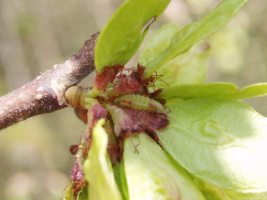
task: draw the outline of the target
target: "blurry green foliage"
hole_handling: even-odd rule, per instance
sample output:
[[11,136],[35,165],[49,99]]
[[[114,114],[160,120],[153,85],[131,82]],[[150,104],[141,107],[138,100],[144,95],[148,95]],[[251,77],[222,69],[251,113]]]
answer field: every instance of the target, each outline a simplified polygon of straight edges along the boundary
[[17,31],[19,35],[22,39],[26,39],[32,36],[37,29],[37,19],[33,16],[27,13],[23,14],[21,14],[17,16]]

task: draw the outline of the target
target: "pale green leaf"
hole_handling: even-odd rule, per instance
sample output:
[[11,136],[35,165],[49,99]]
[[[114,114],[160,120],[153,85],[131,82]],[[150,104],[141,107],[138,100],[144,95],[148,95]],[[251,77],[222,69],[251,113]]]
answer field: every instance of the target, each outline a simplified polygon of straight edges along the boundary
[[189,99],[198,98],[203,98],[226,99],[242,99],[258,97],[267,95],[267,83],[259,83],[250,85],[240,89],[238,89],[238,87],[232,83],[220,82],[216,83],[198,84],[183,84],[175,86],[163,88],[165,89],[160,93],[161,97],[166,99],[173,98]]
[[206,78],[207,70],[209,62],[209,51],[206,49],[202,49],[201,46],[197,46],[189,51],[179,56],[178,56],[167,63],[156,71],[156,72],[159,77],[158,81],[155,82],[155,86],[159,88],[166,88],[182,84],[199,84],[204,82]]
[[198,187],[202,192],[206,199],[207,200],[265,200],[267,196],[267,194],[266,192],[260,193],[242,193],[231,190],[220,188],[215,186],[196,179],[194,179],[194,181],[198,186]]
[[133,55],[141,43],[148,29],[147,29],[146,25],[155,17],[159,16],[161,12],[165,9],[169,2],[169,0],[126,0],[121,6],[113,15],[110,20],[101,32],[97,41],[95,52],[95,63],[97,72],[101,72],[105,67],[110,67],[116,65],[124,65]]
[[164,149],[191,174],[208,183],[221,188],[235,191],[241,193],[260,193],[267,192],[267,133],[267,119],[248,106],[238,101],[232,100],[224,100],[205,98],[207,99],[195,99],[183,101],[174,99],[168,102],[167,106],[170,111],[169,115],[170,125],[164,130],[160,132],[159,137]]
[[161,96],[162,97],[166,99],[171,98],[177,98],[188,99],[204,97],[207,98],[221,98],[225,99],[228,98],[232,98],[236,95],[238,90],[237,86],[231,83],[226,83],[220,82],[218,83],[198,84],[185,84],[177,86],[166,88],[162,91]]
[[[163,88],[167,86],[189,83],[193,84],[197,83],[201,83],[205,80],[206,76],[207,67],[209,59],[209,48],[202,48],[206,45],[198,45],[190,51],[178,56],[171,60],[161,67],[156,71],[157,75],[160,75],[160,79],[154,84],[158,87]],[[166,24],[160,28],[149,38],[145,47],[140,56],[139,61],[141,64],[144,63],[155,55],[161,54],[167,47],[171,45],[171,39],[179,30],[178,26],[174,24]],[[146,66],[146,71],[148,70],[149,66]]]
[[[140,55],[139,59],[139,63],[144,64],[149,60],[155,56],[161,54],[164,50],[170,46],[172,41],[171,41],[173,36],[181,29],[175,24],[169,23],[171,24],[166,24],[162,26],[149,37],[143,50]],[[145,66],[148,67],[150,66]]]
[[[175,35],[170,34],[171,38],[171,42],[169,42],[170,45],[158,53],[155,52],[154,55],[142,60],[141,64],[149,68],[146,71],[146,76],[149,76],[159,68],[178,55],[186,51],[191,47],[210,35],[218,30],[226,24],[240,9],[248,0],[223,0],[220,4],[209,13],[198,21],[195,22],[186,26],[179,31],[174,34]],[[166,33],[166,37],[170,37],[167,35]]]
[[112,200],[122,200],[121,195],[116,184],[111,164],[107,154],[108,136],[103,127],[101,126],[104,124],[104,120],[100,120],[93,129],[92,145],[89,152],[88,157],[84,164],[84,171],[86,179],[89,183],[88,192],[89,190],[89,200],[105,200],[107,199]]
[[251,85],[245,87],[241,89],[237,95],[238,96],[236,97],[241,99],[248,98],[262,96],[267,95],[267,83],[259,83]]
[[[267,197],[267,192],[257,193],[239,193],[232,191],[227,191],[228,196],[232,199],[230,200],[265,200]],[[212,198],[211,200],[213,200]],[[223,200],[225,200],[224,198]]]
[[179,199],[188,200],[204,200],[204,198],[197,188],[194,185],[186,173],[176,164],[175,164],[161,148],[160,146],[144,134],[139,134],[130,138],[125,141],[124,152],[124,159],[125,173],[128,186],[129,200],[175,200]]

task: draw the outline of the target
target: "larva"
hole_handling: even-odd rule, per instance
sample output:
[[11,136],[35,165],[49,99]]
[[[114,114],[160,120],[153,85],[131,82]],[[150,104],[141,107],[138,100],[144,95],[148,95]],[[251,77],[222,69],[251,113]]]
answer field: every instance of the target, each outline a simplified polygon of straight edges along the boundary
[[151,111],[160,112],[164,112],[164,108],[162,104],[161,104],[155,100],[145,96],[136,94],[128,94],[130,95],[125,95],[117,98],[115,99],[115,103],[120,106],[135,109],[140,110]]

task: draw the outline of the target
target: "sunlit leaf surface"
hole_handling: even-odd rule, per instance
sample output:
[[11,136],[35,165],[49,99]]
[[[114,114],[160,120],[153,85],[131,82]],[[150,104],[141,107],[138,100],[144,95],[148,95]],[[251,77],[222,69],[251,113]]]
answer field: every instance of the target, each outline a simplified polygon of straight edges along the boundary
[[124,158],[125,173],[128,186],[129,198],[131,200],[139,200],[141,199],[150,200],[204,200],[202,195],[189,178],[187,174],[174,162],[170,160],[166,153],[162,150],[160,146],[143,133],[134,137],[128,138],[125,143]]
[[167,99],[176,97],[177,98],[188,99],[204,97],[209,98],[234,98],[238,90],[237,86],[231,83],[225,83],[221,82],[223,83],[218,83],[198,84],[184,84],[172,87],[168,87],[163,90],[161,94],[162,97]]
[[170,124],[167,129],[162,131],[159,136],[162,143],[167,152],[189,172],[193,175],[206,182],[221,188],[228,189],[243,193],[259,193],[267,191],[267,159],[266,155],[267,149],[267,119],[248,106],[238,101],[232,100],[218,100],[207,98],[209,99],[196,99],[184,101],[172,99],[168,103]]
[[133,55],[141,43],[148,29],[149,24],[152,22],[155,17],[159,16],[161,12],[165,9],[169,2],[169,0],[126,0],[119,9],[115,12],[110,20],[107,24],[103,29],[97,41],[95,52],[95,63],[97,72],[101,72],[104,68],[104,67],[116,65],[124,65]]
[[88,186],[89,194],[89,200],[106,200],[107,198],[110,200],[118,200],[122,199],[114,178],[114,176],[111,164],[107,154],[107,150],[108,138],[107,134],[102,126],[104,122],[101,119],[93,129],[93,140],[91,148],[87,159],[84,164],[84,170],[86,178],[89,183],[89,188]]
[[261,83],[250,85],[247,86],[240,89],[234,84],[233,83],[221,82],[215,83],[217,82],[213,83],[201,84],[183,84],[171,87],[166,86],[160,95],[164,98],[168,99],[169,98],[174,98],[189,99],[205,97],[205,98],[222,99],[242,99],[258,97],[267,95],[267,83]]

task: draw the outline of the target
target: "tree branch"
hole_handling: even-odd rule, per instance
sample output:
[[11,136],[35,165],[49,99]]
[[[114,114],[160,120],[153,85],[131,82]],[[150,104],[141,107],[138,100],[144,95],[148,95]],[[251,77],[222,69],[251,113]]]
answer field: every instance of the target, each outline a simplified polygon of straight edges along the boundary
[[85,77],[94,70],[94,49],[98,33],[96,33],[88,40],[80,50],[80,51],[69,58],[63,63],[54,65],[53,68],[43,73],[32,81],[12,92],[0,98],[0,130],[25,119],[40,114],[52,112],[63,108],[67,106],[64,95],[66,90],[70,87],[77,84]]

